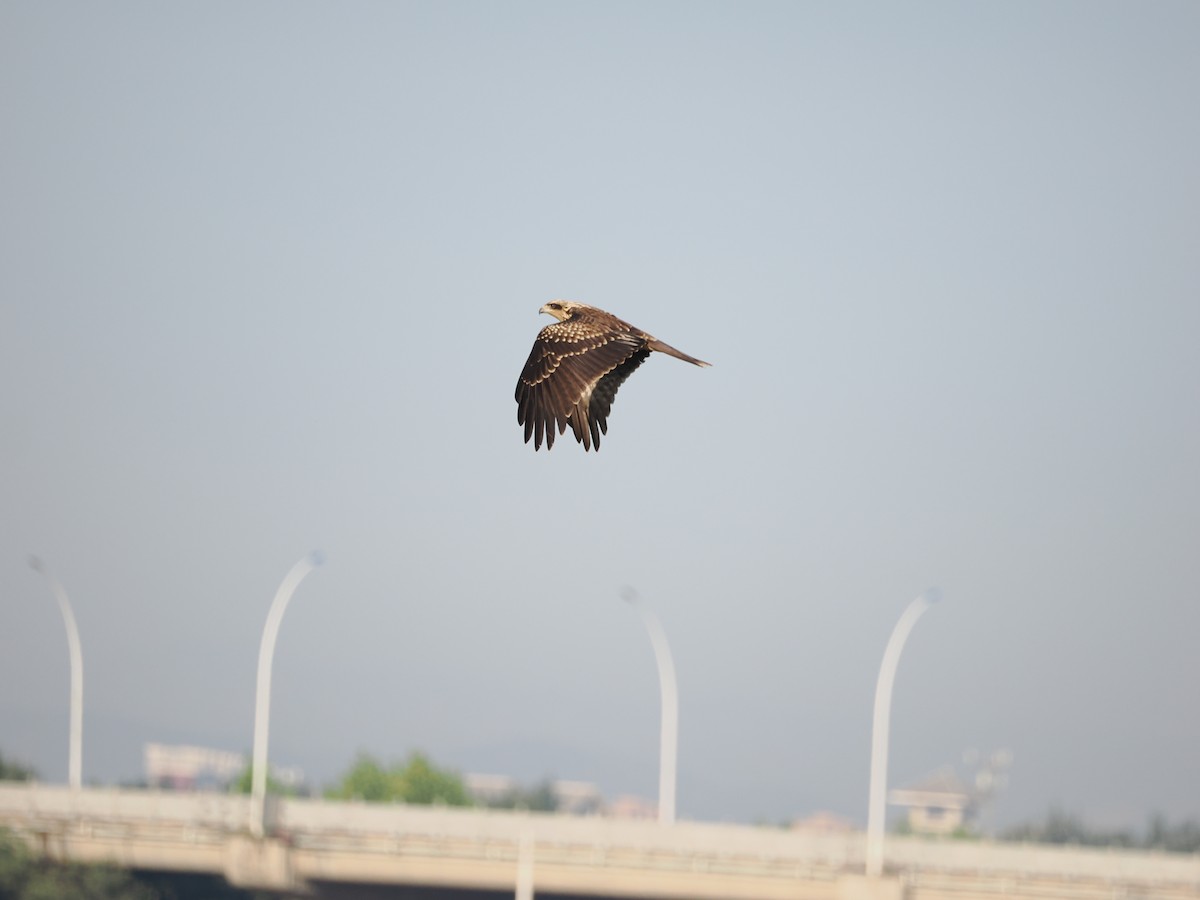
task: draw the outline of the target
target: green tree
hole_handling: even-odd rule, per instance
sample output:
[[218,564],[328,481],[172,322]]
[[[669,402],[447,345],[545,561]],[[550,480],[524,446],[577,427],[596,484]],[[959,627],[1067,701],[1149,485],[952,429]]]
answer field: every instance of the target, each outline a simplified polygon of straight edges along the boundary
[[18,896],[18,892],[24,882],[32,860],[28,847],[7,829],[0,828],[0,897],[6,898]]
[[[237,794],[249,794],[252,790],[253,765],[248,764],[239,775],[229,786],[229,792]],[[268,766],[267,787],[267,792],[271,794],[290,796],[297,796],[297,790],[293,787],[283,785],[272,776]]]
[[1076,816],[1057,809],[1051,809],[1043,821],[1023,824],[1010,829],[1001,836],[1005,839],[1037,843],[1095,846],[1109,844],[1128,845],[1132,843],[1132,837],[1114,840],[1114,836],[1102,834],[1090,829]]
[[424,754],[412,753],[405,766],[394,768],[392,773],[397,785],[398,798],[408,803],[421,804],[432,804],[436,803],[455,806],[466,806],[470,804],[462,779],[453,771],[437,769]]
[[327,796],[334,799],[359,800],[370,802],[387,802],[395,799],[393,788],[388,774],[378,762],[368,754],[360,753],[352,767],[342,779],[337,787],[327,792]]
[[140,883],[127,872],[108,865],[86,865],[75,863],[58,863],[36,858],[22,841],[6,829],[0,829],[0,896],[8,900],[157,900],[158,894],[148,886]]
[[1150,819],[1144,844],[1147,848],[1164,850],[1173,852],[1194,853],[1200,852],[1200,822],[1191,820],[1181,822],[1177,825],[1171,825],[1163,814],[1155,814]]
[[18,762],[5,759],[2,753],[0,753],[0,781],[6,780],[13,781],[27,781],[36,778],[36,772],[30,767]]
[[1043,821],[1022,824],[1009,829],[1000,836],[1005,840],[1057,844],[1154,849],[1176,852],[1193,853],[1200,851],[1200,822],[1190,820],[1171,825],[1161,813],[1151,817],[1143,835],[1130,830],[1103,830],[1089,827],[1078,817],[1053,808]]
[[338,785],[326,792],[326,796],[332,799],[355,799],[370,802],[402,802],[418,804],[470,805],[462,779],[453,771],[438,768],[422,753],[412,753],[403,763],[397,763],[386,769],[372,755],[361,753]]

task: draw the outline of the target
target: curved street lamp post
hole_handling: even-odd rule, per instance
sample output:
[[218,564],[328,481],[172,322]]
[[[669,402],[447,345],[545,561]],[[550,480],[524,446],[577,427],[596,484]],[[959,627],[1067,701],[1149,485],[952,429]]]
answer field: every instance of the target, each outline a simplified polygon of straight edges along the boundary
[[290,600],[302,580],[314,569],[323,563],[323,557],[318,551],[314,551],[293,566],[280,585],[268,613],[261,640],[257,676],[254,735],[251,776],[251,829],[256,837],[263,837],[266,829],[267,756],[272,662],[276,640],[283,615]]
[[874,705],[866,851],[866,874],[876,878],[882,873],[888,745],[891,697],[899,655],[915,622],[941,596],[937,588],[931,588],[911,602],[895,625],[884,653],[877,682]]
[[31,568],[45,576],[59,604],[66,628],[70,663],[70,716],[68,782],[70,788],[78,790],[81,786],[82,750],[82,696],[83,692],[81,644],[73,611],[63,586],[38,556],[30,556],[29,561]]
[[642,616],[654,650],[660,681],[661,704],[660,753],[660,775],[658,817],[660,824],[673,824],[675,820],[676,804],[676,776],[678,733],[678,693],[675,669],[669,645],[664,631],[654,612],[641,603],[635,590],[628,586],[621,591],[622,598],[631,604]]

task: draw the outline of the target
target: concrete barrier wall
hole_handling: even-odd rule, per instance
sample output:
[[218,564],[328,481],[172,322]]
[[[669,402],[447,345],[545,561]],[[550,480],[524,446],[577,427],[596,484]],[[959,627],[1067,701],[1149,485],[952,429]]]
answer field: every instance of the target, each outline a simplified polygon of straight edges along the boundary
[[235,830],[248,827],[250,806],[248,796],[198,792],[194,793],[113,788],[86,788],[75,792],[66,786],[19,783],[0,784],[0,815],[22,813],[31,817],[47,817],[65,820],[86,819],[111,822],[146,822],[185,823],[195,826]]
[[[303,851],[318,870],[322,853],[330,859],[395,855],[400,844],[416,854],[458,853],[463,858],[514,860],[522,840],[534,846],[539,859],[565,866],[654,871],[679,870],[758,873],[767,878],[788,871],[796,877],[828,879],[831,873],[862,871],[865,841],[861,833],[825,835],[716,823],[681,822],[666,828],[653,822],[473,809],[351,803],[272,798],[269,829],[284,845]],[[199,842],[231,842],[247,835],[251,809],[248,796],[104,788],[71,789],[59,786],[9,782],[0,786],[0,822],[25,831],[57,835],[69,851],[68,838],[120,833],[127,846],[139,840],[165,848],[171,839],[183,848]],[[1200,892],[1200,855],[890,837],[885,844],[885,863],[892,873],[944,873],[1008,879],[1090,880],[1114,884],[1177,885]]]
[[905,838],[888,838],[884,851],[889,865],[897,868],[939,871],[962,871],[1026,877],[1053,877],[1153,883],[1162,881],[1200,887],[1200,854],[1179,854],[1111,848],[1088,848],[1067,846]]
[[543,842],[615,847],[633,847],[672,852],[703,852],[828,860],[840,865],[864,859],[862,834],[816,835],[778,829],[714,823],[680,822],[665,828],[655,822],[528,812],[352,803],[336,803],[308,800],[286,800],[279,803],[273,822],[283,832],[370,835],[428,834],[432,836],[516,842],[526,835]]

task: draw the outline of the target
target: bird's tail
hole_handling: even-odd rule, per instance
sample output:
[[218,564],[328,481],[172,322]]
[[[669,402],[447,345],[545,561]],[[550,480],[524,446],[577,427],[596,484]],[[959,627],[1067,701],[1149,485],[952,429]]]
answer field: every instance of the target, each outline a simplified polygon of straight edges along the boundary
[[711,364],[686,354],[667,344],[657,339],[652,339],[648,341],[648,345],[651,350],[661,352],[697,366],[704,367],[710,366]]

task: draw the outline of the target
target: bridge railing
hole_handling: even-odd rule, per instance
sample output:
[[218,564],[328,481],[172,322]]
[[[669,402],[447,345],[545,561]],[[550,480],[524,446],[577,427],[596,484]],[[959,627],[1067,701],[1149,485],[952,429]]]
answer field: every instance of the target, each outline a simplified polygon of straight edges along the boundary
[[1123,849],[1035,844],[891,837],[887,843],[886,856],[890,868],[903,870],[975,872],[984,875],[1029,878],[1088,879],[1114,882],[1185,884],[1200,889],[1200,855]]
[[250,812],[249,798],[245,796],[198,792],[194,793],[116,788],[90,788],[75,790],[65,786],[30,783],[0,784],[0,813],[24,815],[31,820],[50,819],[59,821],[86,820],[115,823],[126,822],[167,824],[235,831],[247,828]]
[[420,833],[459,838],[515,841],[531,836],[541,840],[593,845],[652,847],[663,851],[705,849],[735,853],[755,853],[814,856],[841,863],[862,859],[862,835],[855,833],[833,834],[809,834],[773,828],[757,828],[740,825],[681,821],[666,828],[653,821],[616,819],[598,816],[576,816],[538,812],[521,812],[455,807],[415,806],[291,799],[279,803],[275,818],[276,827],[287,833],[315,832],[352,835]]
[[[662,865],[756,865],[771,869],[788,865],[814,873],[863,871],[865,846],[862,833],[818,834],[716,823],[680,822],[666,827],[654,822],[520,812],[277,798],[270,807],[271,833],[296,847],[351,849],[361,853],[395,853],[398,847],[467,848],[472,853],[511,856],[522,842],[565,857],[602,860],[641,856]],[[27,830],[112,826],[152,836],[184,831],[210,841],[247,833],[251,811],[248,796],[113,788],[72,789],[52,784],[0,783],[0,824],[15,824]],[[1089,879],[1114,883],[1183,884],[1200,891],[1200,855],[1037,845],[889,837],[885,849],[886,867],[892,872],[967,873],[1006,878]]]

